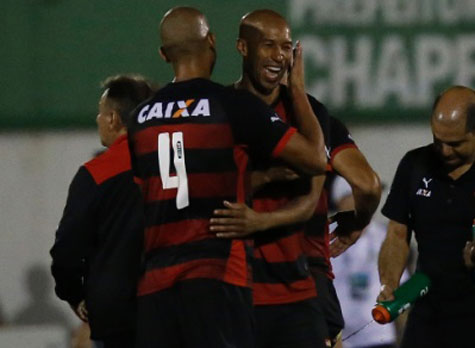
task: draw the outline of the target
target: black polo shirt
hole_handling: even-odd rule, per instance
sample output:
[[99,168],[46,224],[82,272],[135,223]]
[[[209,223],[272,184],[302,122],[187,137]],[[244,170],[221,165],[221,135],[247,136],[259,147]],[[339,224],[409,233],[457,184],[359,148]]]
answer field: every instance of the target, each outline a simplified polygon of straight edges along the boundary
[[434,295],[440,295],[444,297],[454,297],[475,292],[475,287],[463,262],[462,252],[466,241],[471,240],[471,228],[472,222],[475,217],[475,165],[457,180],[451,179],[431,144],[411,151],[404,156],[399,165],[386,202],[382,210],[383,214],[390,219],[408,226],[410,232],[414,231],[418,246],[419,255],[417,267],[431,278],[433,284],[430,292]]

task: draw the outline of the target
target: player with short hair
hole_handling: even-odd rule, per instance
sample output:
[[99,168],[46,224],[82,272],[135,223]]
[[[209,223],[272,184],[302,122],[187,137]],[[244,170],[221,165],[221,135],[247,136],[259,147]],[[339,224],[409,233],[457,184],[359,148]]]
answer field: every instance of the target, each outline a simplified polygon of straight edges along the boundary
[[129,135],[134,172],[143,182],[146,218],[145,241],[145,273],[139,284],[139,300],[138,347],[149,347],[253,347],[255,342],[250,284],[251,273],[248,262],[249,245],[242,239],[219,239],[209,229],[209,221],[214,209],[222,204],[223,200],[243,202],[248,198],[249,173],[247,169],[248,154],[263,158],[278,157],[310,175],[322,173],[326,164],[320,126],[312,115],[304,91],[301,48],[297,50],[290,89],[294,95],[298,132],[284,123],[272,110],[248,92],[232,90],[209,80],[216,60],[215,39],[203,14],[194,8],[177,6],[165,14],[160,25],[161,46],[160,53],[163,59],[172,64],[175,76],[174,80],[137,108],[131,123]]
[[131,348],[134,343],[136,316],[136,288],[139,275],[144,223],[140,192],[133,180],[131,169],[126,126],[130,112],[140,103],[152,95],[152,89],[149,83],[140,76],[128,76],[120,75],[108,78],[103,84],[104,91],[99,102],[99,112],[96,119],[101,142],[108,149],[79,168],[70,186],[66,205],[56,233],[56,240],[50,252],[53,260],[51,270],[56,282],[55,290],[58,297],[68,302],[81,320],[89,322],[92,339],[103,341],[105,347],[118,347]]

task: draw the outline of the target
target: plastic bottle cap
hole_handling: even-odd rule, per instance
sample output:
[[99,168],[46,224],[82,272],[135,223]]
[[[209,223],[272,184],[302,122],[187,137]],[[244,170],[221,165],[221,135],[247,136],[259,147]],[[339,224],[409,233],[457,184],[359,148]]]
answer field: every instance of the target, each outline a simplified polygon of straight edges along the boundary
[[385,324],[390,322],[391,321],[391,317],[389,311],[384,307],[380,305],[376,305],[372,310],[372,313],[373,319],[377,322],[381,324]]

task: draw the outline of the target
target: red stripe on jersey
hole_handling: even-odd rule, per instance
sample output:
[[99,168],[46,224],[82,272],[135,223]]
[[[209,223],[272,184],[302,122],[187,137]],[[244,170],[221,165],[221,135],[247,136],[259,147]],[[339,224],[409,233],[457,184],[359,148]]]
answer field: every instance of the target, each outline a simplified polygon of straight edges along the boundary
[[274,108],[275,112],[279,115],[284,122],[289,123],[290,123],[289,116],[291,117],[291,114],[288,115],[284,103],[282,99],[280,99],[280,100],[276,106]]
[[188,242],[217,237],[209,232],[209,219],[189,219],[177,222],[167,223],[156,226],[152,226],[145,229],[145,251],[147,252],[158,247],[165,247],[182,244]]
[[253,283],[253,299],[254,305],[268,305],[297,302],[317,296],[317,292],[315,287],[315,283],[312,277],[310,275],[308,278],[290,283]]
[[[232,172],[210,173],[187,173],[188,182],[189,196],[195,198],[222,197],[234,196],[239,191],[241,183],[239,174],[234,171]],[[148,189],[145,194],[144,199],[146,203],[157,201],[174,199],[177,195],[177,188],[163,189],[162,181],[160,177],[152,177],[147,180]]]
[[282,137],[278,143],[275,147],[272,153],[273,158],[274,157],[278,157],[285,147],[289,141],[292,136],[297,132],[297,128],[290,127]]
[[303,237],[303,231],[300,231],[271,243],[269,243],[255,247],[254,252],[254,258],[260,258],[265,259],[266,263],[289,262],[294,262],[303,254],[301,242],[301,238]]
[[[317,237],[315,232],[311,233],[311,235],[305,234],[303,239],[302,246],[305,253],[308,257],[324,258],[326,264],[328,268],[328,271],[324,270],[328,278],[334,279],[334,275],[332,272],[332,268],[330,258],[330,251],[329,247],[330,243],[329,228],[328,219],[326,224],[325,224],[323,233],[319,233]],[[323,216],[327,217],[328,211],[328,194],[324,188],[320,197],[315,211],[315,215],[319,216]]]
[[232,131],[229,124],[200,124],[188,123],[186,124],[162,125],[153,127],[149,127],[134,134],[134,148],[135,154],[139,156],[145,154],[157,151],[158,143],[158,134],[163,133],[183,132],[184,144],[187,149],[191,149],[195,148],[202,149],[230,148],[234,145],[233,140]]
[[243,240],[233,240],[230,251],[230,255],[227,262],[225,274],[223,279],[225,282],[245,287],[250,287],[252,282],[251,277],[251,273],[250,266],[247,261],[247,257],[245,249],[245,245]]
[[240,145],[241,146],[235,146],[233,149],[234,160],[236,164],[238,172],[237,183],[237,190],[235,191],[238,203],[244,203],[247,197],[248,192],[250,192],[250,175],[247,171],[248,159],[249,161],[248,155],[246,151],[248,147]]
[[334,157],[341,151],[346,149],[351,148],[358,149],[357,145],[353,143],[347,143],[349,144],[344,144],[337,147],[332,150],[330,154],[330,162],[333,162]]
[[177,282],[187,279],[201,278],[218,279],[223,280],[225,274],[227,259],[207,259],[203,258],[168,267],[154,269],[147,271],[138,284],[138,295],[140,296],[145,295],[171,287]]
[[91,175],[98,186],[105,181],[125,171],[131,170],[131,166],[128,143],[127,140],[127,135],[122,135],[114,141],[112,145],[104,152],[98,156],[84,164],[84,165]]

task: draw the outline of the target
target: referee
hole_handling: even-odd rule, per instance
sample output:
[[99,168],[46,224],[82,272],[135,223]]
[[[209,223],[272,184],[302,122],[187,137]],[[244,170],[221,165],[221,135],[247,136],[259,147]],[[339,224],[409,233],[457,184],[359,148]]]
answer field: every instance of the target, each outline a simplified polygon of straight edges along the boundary
[[79,318],[90,324],[92,340],[100,340],[105,348],[133,348],[135,337],[135,324],[136,290],[142,246],[144,224],[140,192],[133,180],[128,145],[126,123],[129,114],[138,104],[150,96],[152,91],[148,83],[141,77],[120,75],[109,78],[103,84],[104,92],[100,99],[99,110],[96,120],[101,141],[108,149],[103,153],[81,166],[72,181],[63,215],[56,232],[56,240],[50,252],[53,260],[51,269],[56,282],[55,290],[58,297],[68,302]]
[[447,90],[436,99],[432,112],[431,125],[434,140],[432,144],[409,151],[400,162],[386,203],[381,212],[390,219],[386,238],[381,249],[379,259],[379,272],[382,289],[377,301],[393,300],[393,291],[398,285],[409,254],[409,241],[413,230],[418,244],[419,257],[417,264],[418,269],[428,275],[432,282],[428,295],[418,300],[409,316],[402,343],[402,348],[473,347],[468,336],[472,334],[475,321],[475,286],[471,278],[470,269],[464,264],[463,251],[468,241],[472,240],[471,231],[472,222],[475,217],[475,168],[473,164],[475,159],[475,91],[466,87],[456,86]]

